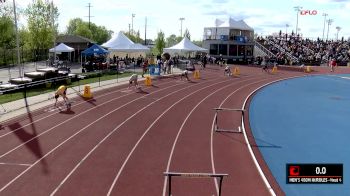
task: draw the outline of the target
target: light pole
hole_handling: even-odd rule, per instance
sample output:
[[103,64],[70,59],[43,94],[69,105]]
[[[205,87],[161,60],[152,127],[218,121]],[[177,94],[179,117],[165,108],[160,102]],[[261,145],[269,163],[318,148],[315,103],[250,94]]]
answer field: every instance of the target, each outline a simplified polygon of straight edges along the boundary
[[329,26],[332,24],[333,20],[334,19],[329,19],[327,20],[328,26],[327,33],[327,37],[326,41],[328,41],[329,30]]
[[336,40],[338,40],[338,36],[339,32],[341,29],[341,27],[337,26],[336,28],[337,32],[336,36]]
[[131,33],[134,34],[134,33],[133,30],[134,32],[133,25],[133,19],[135,16],[135,14],[132,14],[132,26]]
[[286,24],[286,41],[287,39],[287,30],[289,26],[289,24]]
[[300,6],[295,6],[294,9],[296,11],[297,15],[296,29],[296,35],[298,35],[298,20],[299,12],[301,11],[302,7]]
[[[55,28],[54,13],[54,7],[53,0],[52,0],[51,5],[51,14],[53,33],[53,45],[54,51],[53,64],[55,63],[56,57],[56,39]],[[90,22],[89,23],[89,29],[90,27]],[[89,21],[90,21],[90,17],[89,16]],[[90,11],[90,8],[89,9]]]
[[182,17],[180,18],[179,19],[181,23],[180,36],[181,38],[182,36],[182,24],[183,20],[184,20],[186,19]]
[[19,69],[19,77],[22,77],[22,71],[20,63],[20,57],[19,44],[19,40],[18,29],[17,20],[16,9],[15,0],[13,0],[14,17],[15,26],[16,36],[16,43],[17,57],[17,61]]
[[324,22],[323,33],[322,40],[324,40],[324,34],[325,30],[326,18],[328,15],[327,13],[323,13],[322,16],[324,16]]

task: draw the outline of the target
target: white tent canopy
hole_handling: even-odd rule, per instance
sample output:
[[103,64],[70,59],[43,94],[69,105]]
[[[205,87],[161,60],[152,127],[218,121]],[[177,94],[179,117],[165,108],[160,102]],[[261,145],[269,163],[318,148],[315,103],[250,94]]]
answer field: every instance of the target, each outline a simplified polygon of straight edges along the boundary
[[75,49],[68,46],[63,43],[62,43],[58,45],[53,48],[49,49],[49,52],[61,53],[62,52],[73,52],[74,50]]
[[140,44],[136,44],[133,42],[121,32],[118,33],[118,34],[114,36],[109,40],[101,46],[106,47],[111,51],[130,52],[145,52],[150,50],[149,48]]
[[197,52],[208,52],[208,49],[202,48],[194,44],[186,37],[184,37],[179,43],[173,46],[168,48],[164,48],[164,52]]
[[215,27],[218,28],[224,27],[233,29],[246,30],[252,31],[255,30],[248,25],[242,20],[237,21],[231,18],[227,18],[227,19],[220,20],[222,19],[216,19],[215,22]]

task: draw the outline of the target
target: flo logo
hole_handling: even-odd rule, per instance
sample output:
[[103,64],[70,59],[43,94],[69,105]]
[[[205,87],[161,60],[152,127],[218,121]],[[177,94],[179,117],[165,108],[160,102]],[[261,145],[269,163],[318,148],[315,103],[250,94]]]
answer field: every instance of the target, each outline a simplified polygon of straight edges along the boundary
[[300,167],[298,166],[289,166],[289,175],[292,176],[298,176],[300,173]]
[[300,15],[317,15],[317,10],[301,10],[300,13]]

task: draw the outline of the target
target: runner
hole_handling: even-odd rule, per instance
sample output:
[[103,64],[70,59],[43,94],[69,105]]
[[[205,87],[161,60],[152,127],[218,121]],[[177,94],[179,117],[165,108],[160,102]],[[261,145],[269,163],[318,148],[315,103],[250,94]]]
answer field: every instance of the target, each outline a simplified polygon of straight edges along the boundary
[[189,81],[188,72],[188,70],[184,70],[181,74],[181,81],[184,76],[188,82]]
[[266,60],[264,56],[263,59],[261,63],[262,69],[262,71],[269,72],[268,66],[268,62],[267,64]]
[[132,74],[130,77],[129,82],[129,86],[128,87],[129,89],[133,82],[136,89],[137,87],[138,89],[138,75],[136,74]]
[[229,66],[227,64],[224,70],[224,75],[231,76],[232,74]]
[[335,67],[337,64],[335,59],[333,57],[331,61],[330,61],[329,65],[331,68],[331,72],[334,72]]
[[70,104],[68,100],[68,96],[67,98],[66,93],[68,87],[64,86],[66,85],[61,85],[57,90],[55,93],[55,100],[56,98],[55,105],[54,104],[55,108],[59,97],[60,96],[62,96],[63,99],[68,109],[69,107],[70,109]]

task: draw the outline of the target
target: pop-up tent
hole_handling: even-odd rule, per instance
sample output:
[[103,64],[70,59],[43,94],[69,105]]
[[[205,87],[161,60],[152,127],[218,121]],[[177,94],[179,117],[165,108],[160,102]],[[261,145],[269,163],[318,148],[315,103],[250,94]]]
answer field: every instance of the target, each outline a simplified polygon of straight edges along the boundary
[[60,44],[56,46],[53,48],[49,49],[49,52],[57,53],[68,52],[73,52],[74,50],[75,49],[68,46],[63,43],[60,43]]
[[208,49],[202,48],[194,44],[186,37],[184,37],[179,43],[173,46],[168,48],[164,48],[163,50],[164,52],[175,53],[198,52],[208,52]]
[[100,46],[96,44],[93,44],[93,45],[82,52],[81,54],[85,56],[98,55],[103,55],[109,53],[109,52]]
[[145,52],[150,50],[149,48],[140,44],[136,44],[133,42],[121,32],[118,33],[118,34],[114,36],[109,40],[101,46],[106,47],[111,51],[130,52]]
[[83,56],[85,56],[85,60],[86,62],[86,57],[88,56],[103,55],[107,54],[110,52],[106,50],[100,46],[96,44],[93,44],[93,45],[86,49],[81,53],[81,63],[83,63]]
[[60,44],[56,46],[53,48],[49,49],[50,54],[51,53],[54,53],[54,55],[57,54],[65,53],[69,53],[69,60],[71,60],[71,51],[72,53],[75,49],[64,44],[65,43],[60,43]]

